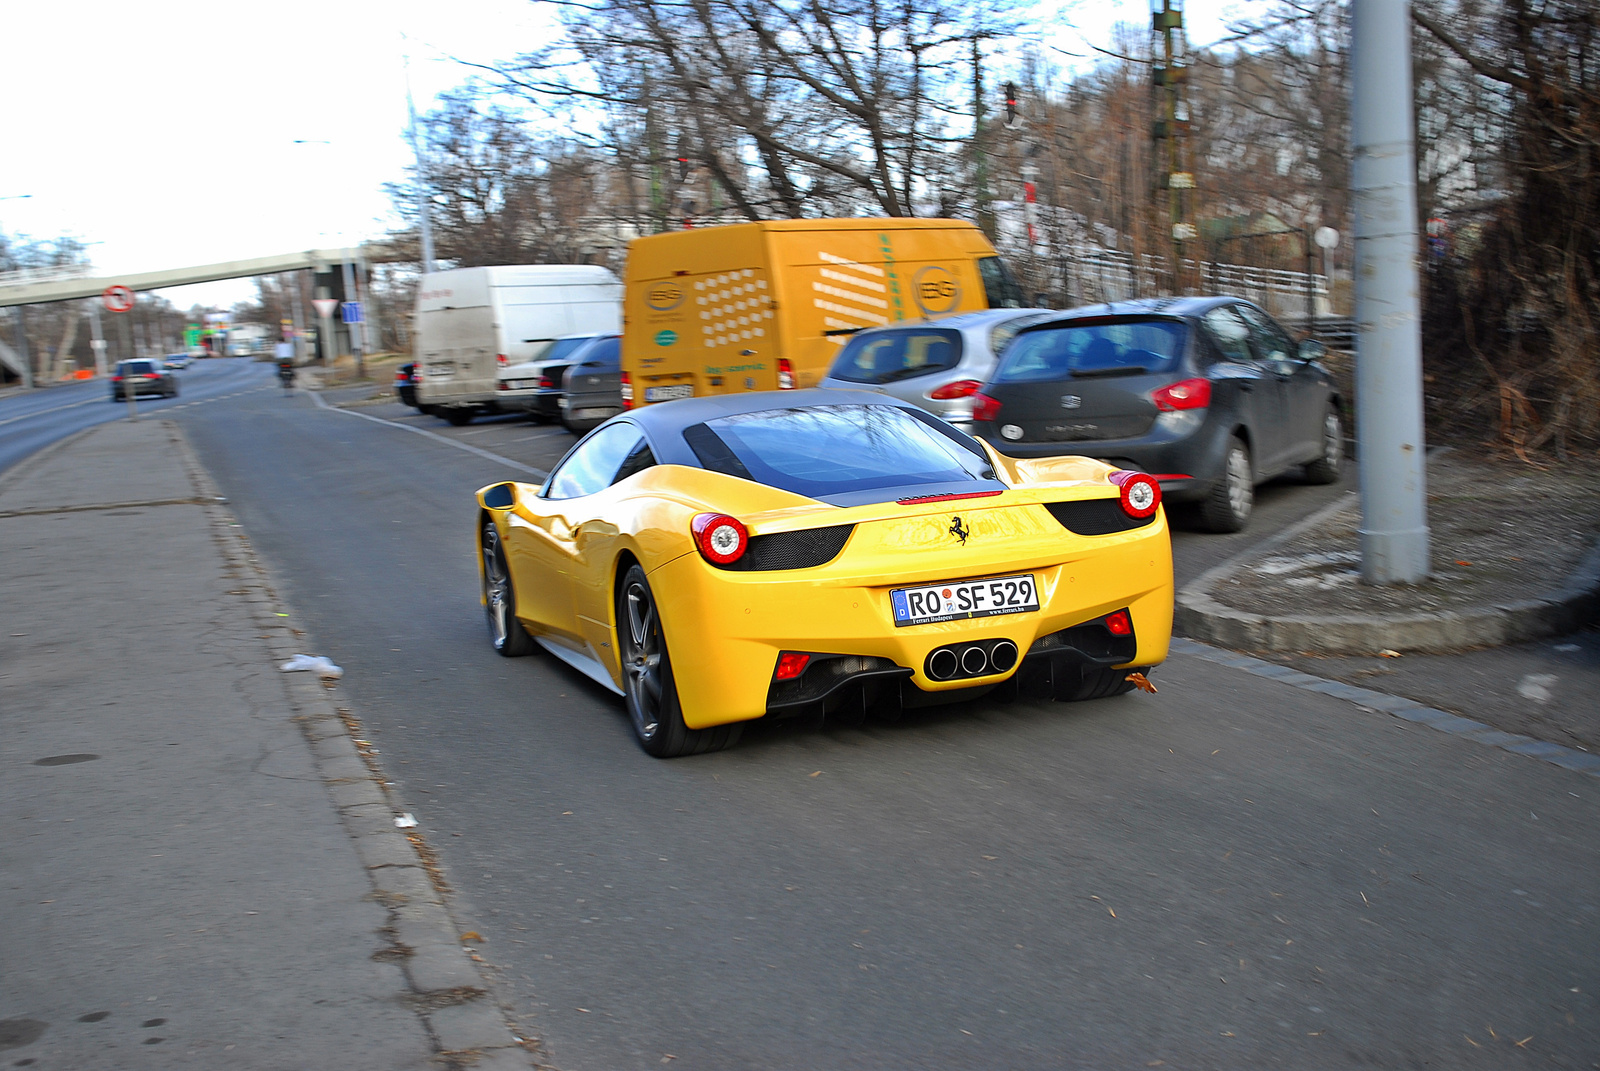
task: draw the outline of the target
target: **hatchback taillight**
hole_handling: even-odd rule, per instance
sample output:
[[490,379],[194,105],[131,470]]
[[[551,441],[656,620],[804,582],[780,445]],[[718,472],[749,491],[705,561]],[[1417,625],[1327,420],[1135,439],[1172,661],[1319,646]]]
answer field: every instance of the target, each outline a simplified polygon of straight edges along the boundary
[[634,404],[634,391],[629,373],[623,370],[620,374],[620,393],[624,409],[632,409]]
[[939,387],[929,393],[929,397],[934,400],[950,400],[974,396],[982,385],[978,380],[959,380]]
[[538,386],[542,389],[549,389],[554,388],[556,384],[549,375],[541,375]]
[[787,358],[779,358],[777,364],[778,387],[780,390],[795,389],[796,384],[791,361]]
[[997,420],[1001,407],[1001,402],[980,392],[976,392],[971,396],[973,400],[973,420],[979,422],[992,422]]
[[1150,392],[1150,399],[1160,411],[1176,411],[1208,408],[1210,404],[1212,389],[1210,380],[1204,378],[1190,378],[1155,389]]

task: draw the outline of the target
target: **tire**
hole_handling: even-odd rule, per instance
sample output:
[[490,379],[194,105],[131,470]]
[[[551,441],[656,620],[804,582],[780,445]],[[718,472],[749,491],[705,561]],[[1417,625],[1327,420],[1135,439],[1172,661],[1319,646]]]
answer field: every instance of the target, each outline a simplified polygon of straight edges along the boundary
[[1125,678],[1134,671],[1143,671],[1144,667],[1125,669],[1095,668],[1085,667],[1078,682],[1056,683],[1054,698],[1058,701],[1073,702],[1092,700],[1125,694],[1133,690],[1136,686]]
[[1238,532],[1244,528],[1253,507],[1253,473],[1248,447],[1236,436],[1229,436],[1223,474],[1200,506],[1200,519],[1207,530],[1220,533]]
[[492,644],[496,652],[505,657],[523,657],[534,650],[534,641],[516,618],[515,594],[503,546],[497,529],[492,521],[485,521],[480,537],[480,545],[483,562],[483,590],[487,620]]
[[1305,465],[1305,475],[1307,482],[1315,484],[1330,484],[1336,482],[1340,476],[1344,452],[1342,419],[1336,406],[1330,404],[1325,416],[1323,427],[1323,452],[1321,457]]
[[623,667],[625,697],[631,727],[642,749],[656,758],[669,758],[720,750],[737,741],[743,726],[737,724],[692,731],[686,727],[654,596],[642,568],[636,564],[628,569],[617,590],[616,609],[618,648]]
[[457,427],[465,426],[471,422],[475,415],[472,410],[460,408],[441,410],[441,414],[450,425]]

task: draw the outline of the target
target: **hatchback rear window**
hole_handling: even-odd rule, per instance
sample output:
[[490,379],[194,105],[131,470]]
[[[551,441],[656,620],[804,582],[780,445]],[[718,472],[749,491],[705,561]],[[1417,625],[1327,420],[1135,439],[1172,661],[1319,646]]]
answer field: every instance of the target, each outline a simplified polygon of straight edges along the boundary
[[996,382],[1020,382],[1058,380],[1078,376],[1109,376],[1168,372],[1175,369],[1182,355],[1189,328],[1184,321],[1165,318],[1107,318],[1036,327],[1019,333],[1007,349],[994,377]]
[[886,405],[826,405],[773,410],[723,417],[684,429],[684,438],[704,467],[814,498],[907,485],[973,482],[1000,487],[980,446],[970,446],[912,410]]
[[123,362],[120,369],[122,375],[144,375],[153,374],[156,370],[154,363],[147,360]]
[[841,351],[829,373],[829,377],[852,382],[882,384],[954,368],[962,357],[962,339],[959,331],[923,329],[887,331],[855,336]]

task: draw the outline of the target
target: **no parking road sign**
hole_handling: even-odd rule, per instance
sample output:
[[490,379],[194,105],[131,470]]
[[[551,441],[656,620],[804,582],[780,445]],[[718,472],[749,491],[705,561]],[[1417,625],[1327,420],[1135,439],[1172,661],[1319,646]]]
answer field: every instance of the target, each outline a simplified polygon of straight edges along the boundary
[[135,303],[135,294],[129,287],[119,284],[113,284],[105,289],[103,293],[103,303],[108,310],[115,313],[127,312],[133,308]]

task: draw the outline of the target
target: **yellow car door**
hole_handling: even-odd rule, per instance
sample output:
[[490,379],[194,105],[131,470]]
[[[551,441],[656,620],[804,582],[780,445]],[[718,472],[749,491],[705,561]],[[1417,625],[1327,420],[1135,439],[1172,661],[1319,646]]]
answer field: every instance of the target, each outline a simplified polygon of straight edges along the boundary
[[513,516],[509,546],[516,587],[519,616],[531,624],[537,634],[587,644],[589,637],[579,620],[581,603],[588,617],[596,588],[604,580],[596,575],[596,541],[616,534],[616,527],[605,516],[611,496],[605,494],[626,462],[643,444],[643,435],[634,424],[622,421],[599,428],[576,446],[553,471],[527,516]]

